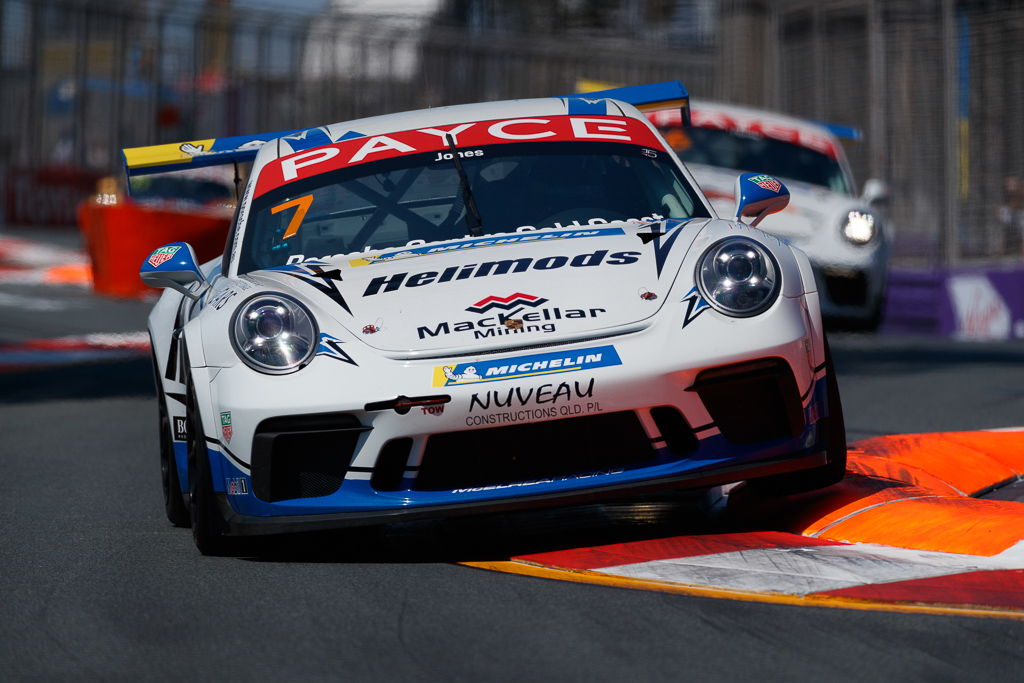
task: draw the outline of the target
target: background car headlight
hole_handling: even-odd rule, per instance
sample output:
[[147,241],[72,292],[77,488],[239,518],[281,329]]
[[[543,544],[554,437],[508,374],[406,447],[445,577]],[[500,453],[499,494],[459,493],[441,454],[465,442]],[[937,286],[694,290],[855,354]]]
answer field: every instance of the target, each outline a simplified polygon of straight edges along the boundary
[[255,370],[270,374],[282,374],[294,371],[309,361],[316,352],[319,334],[315,321],[309,311],[298,301],[286,295],[273,293],[256,295],[245,302],[235,311],[231,324],[231,337],[234,349],[243,362]]
[[847,240],[857,245],[862,245],[866,244],[872,240],[876,233],[876,219],[874,215],[868,212],[857,211],[856,210],[848,212],[845,222],[842,227],[842,233]]
[[716,310],[735,317],[748,317],[763,312],[773,303],[780,289],[779,267],[771,253],[754,241],[746,238],[734,237],[718,242],[705,251],[698,264],[696,279],[702,295]]

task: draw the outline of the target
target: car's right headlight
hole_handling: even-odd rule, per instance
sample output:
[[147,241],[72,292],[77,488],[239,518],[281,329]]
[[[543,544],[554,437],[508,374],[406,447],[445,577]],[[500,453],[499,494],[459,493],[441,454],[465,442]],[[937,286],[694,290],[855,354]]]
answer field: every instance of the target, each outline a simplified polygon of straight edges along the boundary
[[269,374],[284,374],[295,371],[309,362],[316,352],[319,338],[319,331],[311,313],[299,302],[288,295],[276,293],[262,293],[252,297],[237,308],[230,324],[230,334],[234,350],[242,361],[255,370]]
[[842,226],[842,234],[848,241],[856,245],[865,245],[873,239],[877,232],[877,219],[872,213],[864,211],[852,210],[847,213],[845,221]]
[[729,237],[714,244],[705,251],[698,263],[696,275],[697,283],[703,297],[713,308],[732,317],[749,317],[759,314],[772,305],[780,290],[780,269],[775,259],[769,251],[753,240],[745,237]]

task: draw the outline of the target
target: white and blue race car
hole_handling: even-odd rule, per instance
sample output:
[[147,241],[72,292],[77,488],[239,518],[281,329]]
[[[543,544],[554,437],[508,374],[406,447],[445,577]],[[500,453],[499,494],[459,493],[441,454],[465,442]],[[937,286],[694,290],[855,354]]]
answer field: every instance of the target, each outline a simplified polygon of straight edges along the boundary
[[232,537],[620,498],[661,489],[705,487],[744,480],[771,494],[825,487],[844,476],[846,447],[838,390],[823,333],[814,275],[805,254],[753,226],[788,203],[788,190],[774,176],[749,173],[736,178],[737,216],[753,217],[752,223],[719,219],[671,148],[636,107],[685,106],[686,90],[675,82],[586,95],[444,107],[357,120],[306,131],[124,150],[130,175],[185,165],[254,160],[223,258],[200,266],[185,242],[159,247],[141,267],[143,281],[166,289],[149,318],[160,408],[161,459],[167,516],[175,525],[190,526],[202,553],[224,553]]

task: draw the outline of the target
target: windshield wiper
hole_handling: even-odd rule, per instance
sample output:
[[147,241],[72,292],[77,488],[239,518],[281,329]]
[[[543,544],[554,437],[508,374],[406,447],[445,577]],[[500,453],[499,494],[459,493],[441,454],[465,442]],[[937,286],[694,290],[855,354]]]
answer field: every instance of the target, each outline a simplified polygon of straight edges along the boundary
[[450,134],[446,134],[448,145],[453,155],[453,159],[459,178],[463,202],[466,208],[466,219],[469,230],[469,234],[473,236],[478,236],[482,234],[482,220],[480,215],[469,185],[468,179],[465,172],[457,149],[455,145],[454,137]]

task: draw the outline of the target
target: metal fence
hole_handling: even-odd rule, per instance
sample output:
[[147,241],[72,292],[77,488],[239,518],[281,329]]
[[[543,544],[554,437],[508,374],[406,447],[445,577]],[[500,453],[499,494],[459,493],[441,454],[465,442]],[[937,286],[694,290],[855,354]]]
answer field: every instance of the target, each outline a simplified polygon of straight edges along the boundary
[[[59,166],[106,173],[118,169],[120,147],[309,126],[392,111],[461,102],[573,92],[578,78],[627,83],[681,78],[695,96],[741,102],[862,128],[866,139],[847,148],[857,177],[886,179],[892,190],[890,213],[900,260],[928,263],[1021,258],[1024,227],[1024,190],[1007,191],[1024,169],[1024,4],[1005,0],[775,0],[647,0],[686,25],[694,13],[713,11],[713,32],[674,31],[668,22],[645,26],[643,13],[630,12],[628,31],[559,28],[557,16],[533,18],[548,27],[544,33],[499,30],[504,21],[474,21],[459,27],[433,16],[383,17],[330,12],[317,14],[239,12],[222,3],[122,2],[83,0],[0,0],[0,167],[19,170]],[[494,12],[502,3],[475,3]]]
[[[775,54],[734,82],[724,95],[811,118],[859,126],[865,133],[864,142],[847,148],[858,178],[885,178],[892,190],[890,213],[897,239],[897,256],[903,261],[950,264],[981,259],[1020,261],[1024,256],[1024,189],[1020,188],[1024,172],[1024,70],[1024,3],[990,0],[864,0],[857,2],[773,2],[759,29],[776,39]],[[746,64],[759,64],[761,56],[737,36],[732,36]],[[736,2],[730,7],[738,17],[753,13],[754,2]],[[752,78],[771,85],[761,91],[744,84]]]

